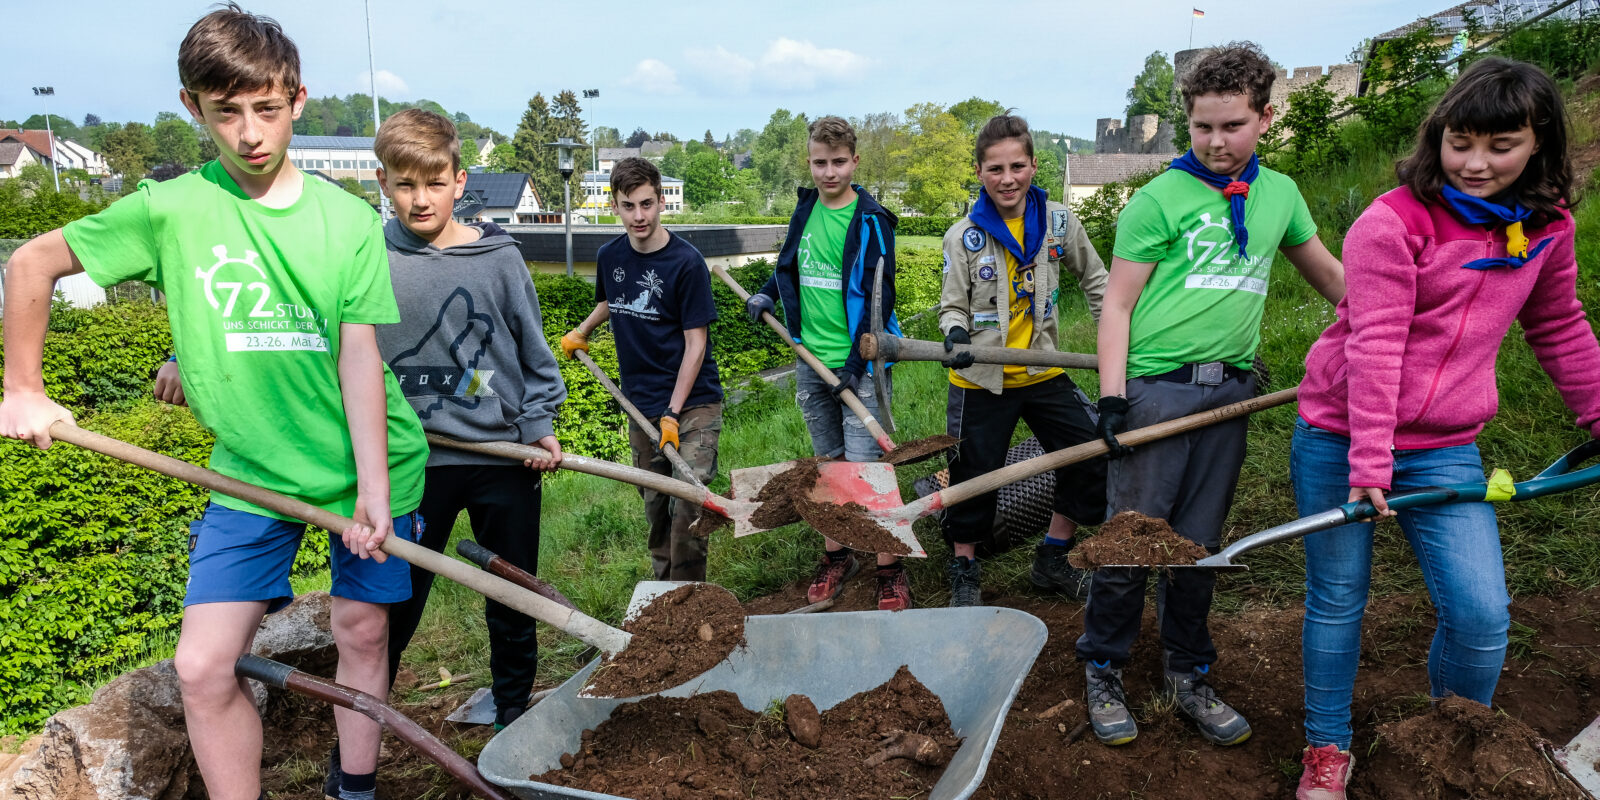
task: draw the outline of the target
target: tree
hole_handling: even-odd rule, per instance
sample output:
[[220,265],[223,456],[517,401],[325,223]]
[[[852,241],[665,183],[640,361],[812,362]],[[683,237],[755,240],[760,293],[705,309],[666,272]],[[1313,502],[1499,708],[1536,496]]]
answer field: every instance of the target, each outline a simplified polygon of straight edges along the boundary
[[102,120],[98,115],[91,113],[85,115],[84,120],[80,128],[86,128],[97,127],[103,124]]
[[684,178],[690,158],[687,148],[682,145],[674,145],[666,150],[662,155],[658,164],[658,168],[664,176],[679,178]]
[[861,160],[854,176],[856,182],[866,188],[881,202],[905,180],[905,167],[899,156],[907,147],[906,134],[897,115],[887,112],[869,114],[851,122],[857,133],[857,153]]
[[[49,127],[53,134],[63,139],[79,140],[81,134],[77,125],[68,119],[55,114],[49,114]],[[40,114],[33,114],[18,127],[30,130],[46,130],[46,117]]]
[[617,127],[597,126],[593,132],[593,142],[596,147],[607,148],[618,148],[623,146],[623,141]]
[[1049,199],[1062,202],[1063,181],[1064,177],[1061,156],[1053,149],[1040,149],[1036,147],[1037,170],[1031,183],[1046,190],[1049,194]]
[[146,178],[160,182],[164,182],[173,178],[179,177],[190,172],[189,168],[181,164],[168,162],[160,164],[150,171]]
[[735,189],[734,169],[715,149],[709,148],[690,156],[683,175],[685,183],[684,198],[691,208],[698,208],[727,200]]
[[806,163],[807,117],[803,114],[795,114],[780,108],[773,112],[767,124],[752,144],[752,163],[767,194],[779,196],[793,196],[796,187],[810,177]]
[[657,133],[651,138],[656,141],[675,142],[681,141],[677,137],[669,132],[662,131]]
[[1163,51],[1155,51],[1147,56],[1141,73],[1135,77],[1133,85],[1127,92],[1128,105],[1125,112],[1128,117],[1145,114],[1155,114],[1163,120],[1171,120],[1173,108],[1174,68]]
[[991,118],[1006,112],[1006,107],[997,102],[985,100],[975,96],[951,106],[947,112],[960,121],[968,136],[974,139],[985,123]]
[[1317,81],[1294,91],[1287,97],[1287,108],[1279,119],[1290,136],[1288,144],[1293,153],[1293,163],[1282,165],[1297,176],[1314,172],[1343,159],[1346,154],[1335,117],[1343,104],[1327,89],[1330,76],[1324,75]]
[[512,141],[515,152],[514,168],[507,171],[526,172],[532,175],[536,190],[542,198],[549,198],[551,189],[560,190],[556,170],[557,156],[553,149],[545,146],[553,140],[549,105],[541,93],[536,93],[529,101]]
[[649,132],[642,128],[636,128],[628,137],[625,142],[625,146],[629,148],[638,148],[651,138]]
[[727,145],[729,149],[735,152],[743,152],[749,149],[758,135],[753,129],[746,128],[742,128],[733,135]]
[[476,140],[472,138],[463,138],[461,142],[460,155],[461,168],[466,169],[480,165],[482,158]]
[[717,143],[711,131],[707,129],[704,134],[702,141],[703,144],[709,148],[716,149]]
[[112,123],[101,127],[109,128],[103,141],[103,153],[112,171],[123,176],[128,183],[136,181],[143,176],[156,157],[157,145],[149,127],[139,122],[130,122],[123,125]]
[[494,147],[486,162],[486,169],[491,172],[512,172],[519,171],[515,147],[509,142],[502,142]]
[[158,122],[153,129],[152,135],[156,145],[154,159],[157,164],[175,164],[185,168],[191,167],[200,163],[200,143],[194,127],[190,123],[173,116]]
[[368,194],[358,179],[346,177],[338,181],[339,186],[347,192],[364,200],[368,199]]
[[962,122],[936,103],[920,103],[906,110],[907,145],[899,154],[906,166],[907,188],[901,198],[906,205],[928,215],[952,213],[968,199],[966,180],[972,173],[971,141]]
[[[552,132],[556,138],[567,137],[583,143],[587,140],[587,128],[582,117],[582,109],[576,94],[570,90],[564,90],[555,97],[552,109]],[[569,180],[573,197],[584,198],[582,183],[585,171],[589,169],[593,162],[589,146],[574,149],[573,155],[575,168]],[[551,185],[558,191],[561,186],[560,175],[558,170],[551,174]],[[540,195],[553,198],[553,195]]]

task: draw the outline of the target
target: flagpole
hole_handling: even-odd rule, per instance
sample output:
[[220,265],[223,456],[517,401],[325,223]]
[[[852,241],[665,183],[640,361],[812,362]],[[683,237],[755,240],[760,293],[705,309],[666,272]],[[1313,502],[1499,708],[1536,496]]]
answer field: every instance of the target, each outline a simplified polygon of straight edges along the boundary
[[1188,49],[1192,49],[1194,24],[1195,16],[1192,12],[1191,14],[1191,29],[1189,33]]

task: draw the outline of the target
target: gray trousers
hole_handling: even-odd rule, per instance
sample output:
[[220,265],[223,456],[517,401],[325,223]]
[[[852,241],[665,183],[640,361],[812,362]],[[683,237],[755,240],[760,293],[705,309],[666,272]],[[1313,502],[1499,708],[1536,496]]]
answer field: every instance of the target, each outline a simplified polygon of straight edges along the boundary
[[[649,528],[648,544],[652,557],[653,572],[657,580],[704,581],[706,576],[707,541],[691,531],[690,527],[700,514],[699,506],[640,486]],[[683,409],[679,419],[680,454],[702,483],[710,483],[717,476],[717,454],[722,422],[722,404],[718,402]],[[684,476],[676,475],[671,462],[656,447],[656,443],[630,420],[628,428],[634,467],[684,480]],[[659,427],[659,417],[651,422]]]
[[[1231,506],[1245,452],[1247,419],[1239,418],[1137,447],[1131,455],[1110,462],[1107,479],[1108,507],[1113,514],[1131,510],[1167,520],[1176,532],[1215,553],[1220,550],[1222,526]],[[1085,630],[1075,646],[1078,658],[1122,666],[1128,659],[1141,625],[1149,567],[1096,570],[1085,610]],[[1216,652],[1207,626],[1215,579],[1212,570],[1180,569],[1159,572],[1156,596],[1161,640],[1171,670],[1186,671],[1215,662]],[[1249,399],[1255,395],[1256,377],[1248,374],[1213,387],[1140,378],[1128,381],[1128,429],[1134,429]]]

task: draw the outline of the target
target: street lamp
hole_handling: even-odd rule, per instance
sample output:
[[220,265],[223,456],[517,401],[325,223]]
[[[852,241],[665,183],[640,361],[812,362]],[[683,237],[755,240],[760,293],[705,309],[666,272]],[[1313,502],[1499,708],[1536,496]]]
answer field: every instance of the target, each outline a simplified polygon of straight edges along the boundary
[[[54,181],[55,191],[60,191],[56,151],[47,101],[43,101],[45,110],[44,116],[47,126],[47,133],[49,140],[49,153]],[[52,85],[42,87],[32,87],[33,94],[41,98],[52,97],[55,93]]]
[[562,136],[557,141],[546,144],[558,149],[558,168],[563,179],[565,236],[566,244],[566,273],[569,278],[574,275],[571,227],[571,212],[570,179],[574,171],[574,159],[573,150],[583,144],[567,136]]
[[[582,94],[586,100],[597,99],[600,95],[599,89],[585,89]],[[590,107],[590,132],[591,140],[597,139],[597,133],[594,127],[594,109],[592,104]],[[593,155],[593,162],[592,171],[598,172],[598,147],[591,147],[591,151]]]

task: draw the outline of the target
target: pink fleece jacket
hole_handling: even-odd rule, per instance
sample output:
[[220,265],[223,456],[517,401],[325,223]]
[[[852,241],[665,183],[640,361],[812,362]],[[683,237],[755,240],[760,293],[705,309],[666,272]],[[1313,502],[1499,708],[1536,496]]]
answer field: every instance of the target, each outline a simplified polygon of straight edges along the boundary
[[1470,443],[1498,408],[1494,360],[1513,321],[1519,321],[1541,366],[1550,375],[1580,427],[1600,437],[1600,347],[1577,298],[1574,223],[1569,215],[1527,234],[1532,247],[1553,238],[1545,250],[1521,268],[1465,269],[1467,261],[1505,255],[1505,232],[1460,222],[1444,205],[1421,202],[1404,186],[1379,197],[1349,229],[1342,252],[1348,292],[1336,309],[1338,318],[1310,349],[1299,395],[1299,415],[1312,425],[1350,437],[1350,485],[1391,489],[1393,450],[1438,448]]

